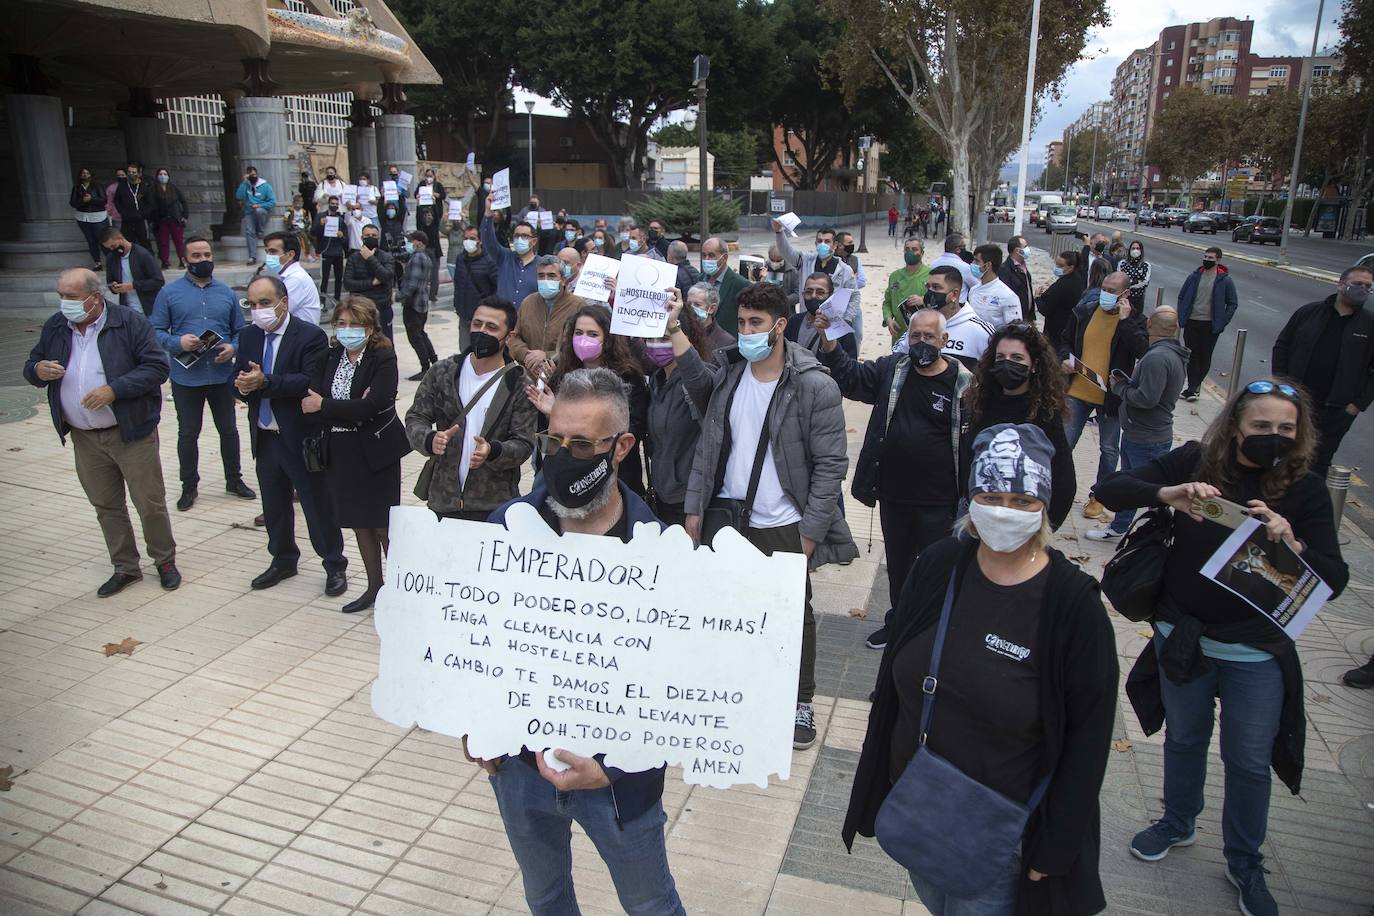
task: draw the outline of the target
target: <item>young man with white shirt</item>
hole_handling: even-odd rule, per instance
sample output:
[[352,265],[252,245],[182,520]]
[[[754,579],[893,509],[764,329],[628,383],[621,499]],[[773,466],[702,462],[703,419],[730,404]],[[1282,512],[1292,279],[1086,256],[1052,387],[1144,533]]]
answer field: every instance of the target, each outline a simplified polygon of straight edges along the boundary
[[[685,506],[687,532],[700,543],[707,510],[745,503],[740,533],[766,555],[782,551],[806,554],[809,568],[855,558],[858,553],[838,503],[849,460],[840,390],[812,353],[785,339],[784,328],[792,307],[779,286],[759,281],[740,292],[738,299],[738,348],[729,350],[726,364],[715,371],[714,385],[692,466]],[[794,749],[807,749],[816,738],[812,701],[815,690],[816,628],[808,573],[805,594],[798,690],[794,726]]]
[[435,463],[427,500],[428,507],[441,517],[484,521],[498,506],[518,496],[521,467],[533,451],[537,411],[525,395],[520,365],[507,357],[506,345],[518,316],[512,303],[494,295],[484,298],[477,306],[469,326],[469,348],[462,353],[440,360],[426,373],[405,416],[406,432],[412,447]]
[[279,276],[287,288],[292,316],[317,326],[320,322],[321,308],[319,293],[312,279],[300,264],[301,251],[299,237],[294,233],[278,231],[264,237],[265,256],[263,269],[266,274]]
[[977,247],[973,253],[974,260],[970,269],[976,282],[967,295],[967,301],[978,316],[995,330],[1011,322],[1022,320],[1022,304],[1016,293],[1000,279],[999,272],[1003,261],[1001,247],[989,244]]
[[357,201],[360,206],[363,217],[368,221],[376,222],[378,217],[377,208],[377,202],[381,197],[381,193],[377,187],[371,185],[370,179],[367,173],[361,173],[357,180]]
[[959,301],[966,301],[970,290],[974,287],[976,281],[968,264],[961,255],[965,248],[965,237],[959,233],[951,233],[945,237],[943,245],[943,253],[931,263],[932,270],[937,267],[946,266],[952,267],[959,272],[962,280],[962,289],[959,297]]

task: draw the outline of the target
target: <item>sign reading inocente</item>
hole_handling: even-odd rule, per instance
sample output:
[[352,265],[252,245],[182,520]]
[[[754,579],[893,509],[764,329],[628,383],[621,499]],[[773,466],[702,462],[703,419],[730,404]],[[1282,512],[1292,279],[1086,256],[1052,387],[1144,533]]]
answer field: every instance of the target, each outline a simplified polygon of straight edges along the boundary
[[675,265],[640,256],[625,254],[620,260],[615,300],[612,306],[611,333],[634,337],[653,338],[664,336],[667,324],[667,307],[672,295],[670,291],[676,284],[677,269]]
[[507,526],[437,518],[422,506],[392,509],[387,579],[376,604],[375,622],[380,638],[379,676],[372,689],[373,710],[386,721],[468,738],[469,753],[482,758],[555,748],[585,755],[605,753],[604,765],[634,772],[666,764],[682,767],[685,782],[722,788],[790,777],[793,717],[800,653],[805,557],[780,551],[767,558],[731,528],[717,534],[717,549],[694,549],[684,529],[637,524],[631,541],[577,534],[558,535],[528,504],[516,504],[506,513]]

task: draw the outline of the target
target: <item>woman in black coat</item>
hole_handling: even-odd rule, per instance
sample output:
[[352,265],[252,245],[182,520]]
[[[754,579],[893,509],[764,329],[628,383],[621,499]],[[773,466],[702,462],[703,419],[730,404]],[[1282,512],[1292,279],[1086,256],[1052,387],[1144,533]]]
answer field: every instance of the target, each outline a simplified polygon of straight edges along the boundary
[[163,269],[169,268],[170,249],[174,246],[182,269],[186,268],[184,237],[184,231],[189,215],[189,208],[181,189],[171,181],[168,169],[158,168],[153,195],[153,219],[156,224],[160,263]]
[[388,338],[381,331],[376,305],[367,297],[351,294],[342,298],[334,313],[335,343],[315,367],[309,392],[302,402],[302,410],[323,425],[326,488],[340,526],[353,528],[369,583],[364,594],[342,607],[344,614],[371,608],[382,583],[382,557],[389,547],[389,511],[400,502],[401,458],[411,450],[395,406],[399,380],[396,355]]
[[[984,870],[982,838],[964,834],[963,855],[921,853],[919,861],[905,862],[921,901],[936,915],[961,912],[1081,914],[1100,912],[1106,905],[1099,872],[1100,821],[1099,802],[1115,719],[1118,673],[1115,639],[1095,581],[1049,544],[1050,530],[1044,508],[1049,498],[1051,445],[1037,426],[1005,424],[984,429],[974,447],[970,511],[959,523],[962,533],[925,548],[915,562],[895,607],[842,835],[850,848],[856,834],[873,836],[889,795],[933,810],[923,766],[902,777],[921,750],[942,757],[967,778],[1030,809],[1018,855],[995,865],[978,891],[955,896],[946,889],[955,873],[932,867],[938,857],[949,867]],[[970,826],[916,816],[896,819],[881,839],[888,846],[929,836],[937,844]],[[927,733],[922,734],[922,710],[944,598],[952,581],[950,620],[932,696],[938,701]]]
[[75,212],[75,218],[86,242],[96,271],[102,270],[104,266],[99,243],[99,235],[109,225],[104,188],[94,181],[90,169],[84,167],[80,169],[79,176],[70,193],[69,205]]
[[1056,255],[1054,271],[1058,279],[1037,298],[1037,307],[1045,320],[1042,329],[1045,337],[1052,342],[1058,341],[1073,309],[1079,302],[1086,288],[1084,273],[1079,254],[1070,249]]

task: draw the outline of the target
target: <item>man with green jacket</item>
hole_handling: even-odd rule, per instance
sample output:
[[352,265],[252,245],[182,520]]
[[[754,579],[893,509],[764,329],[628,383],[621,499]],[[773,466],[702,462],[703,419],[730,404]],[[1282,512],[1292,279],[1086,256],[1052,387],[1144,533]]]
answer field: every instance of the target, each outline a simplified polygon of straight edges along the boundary
[[718,307],[714,317],[717,325],[733,337],[737,335],[737,296],[750,283],[728,265],[729,249],[724,240],[718,237],[711,237],[704,242],[701,249],[702,259],[701,280],[715,286],[719,295]]
[[924,244],[921,239],[912,237],[905,240],[903,253],[905,265],[890,274],[883,300],[883,319],[893,341],[897,340],[906,332],[909,322],[909,314],[922,307],[926,288],[926,282],[931,270],[930,265],[923,263]]

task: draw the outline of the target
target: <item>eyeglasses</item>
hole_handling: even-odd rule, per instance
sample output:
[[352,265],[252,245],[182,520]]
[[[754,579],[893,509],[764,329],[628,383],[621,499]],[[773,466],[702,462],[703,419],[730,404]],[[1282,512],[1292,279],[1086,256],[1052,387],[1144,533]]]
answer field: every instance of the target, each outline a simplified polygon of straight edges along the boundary
[[1246,391],[1252,394],[1259,395],[1271,394],[1276,391],[1294,401],[1299,401],[1299,396],[1297,390],[1288,384],[1278,383],[1268,380],[1257,380],[1246,385]]
[[912,340],[917,340],[929,343],[937,343],[941,339],[939,335],[932,332],[916,332],[912,331],[908,337]]
[[573,457],[579,459],[588,459],[596,456],[604,443],[613,442],[625,433],[619,433],[594,440],[577,437],[558,436],[550,433],[536,433],[535,437],[540,448],[544,455],[551,456],[561,448],[566,448]]

